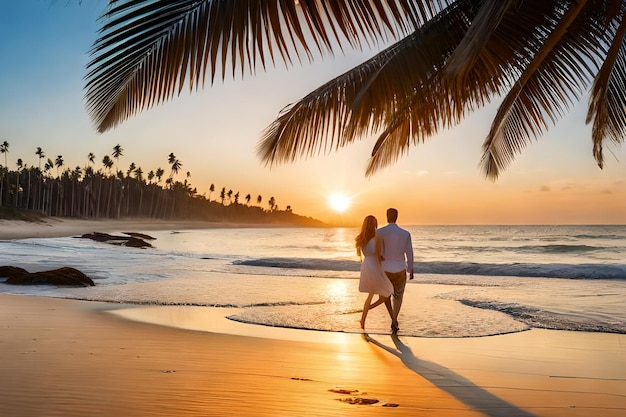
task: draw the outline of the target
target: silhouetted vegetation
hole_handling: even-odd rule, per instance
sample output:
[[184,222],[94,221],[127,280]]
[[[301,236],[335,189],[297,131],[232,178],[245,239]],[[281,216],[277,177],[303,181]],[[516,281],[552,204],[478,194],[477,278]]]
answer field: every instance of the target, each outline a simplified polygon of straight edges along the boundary
[[[39,160],[38,166],[26,166],[21,158],[17,160],[16,169],[8,169],[9,142],[5,141],[0,145],[0,152],[4,157],[4,165],[0,164],[0,218],[27,220],[36,220],[43,216],[67,217],[93,219],[148,218],[167,220],[193,220],[258,224],[290,224],[304,226],[323,226],[323,222],[293,213],[290,205],[281,211],[273,196],[268,198],[266,209],[261,206],[263,198],[260,194],[254,200],[249,193],[243,199],[245,204],[240,203],[240,193],[223,187],[218,200],[209,200],[216,186],[211,184],[208,198],[205,194],[200,195],[190,182],[191,173],[187,172],[184,180],[180,181],[175,178],[182,167],[182,162],[171,152],[168,157],[170,168],[169,176],[164,179],[165,169],[158,168],[144,175],[143,169],[132,162],[125,172],[117,168],[123,149],[117,144],[110,155],[105,155],[101,161],[101,168],[96,169],[96,156],[91,152],[87,157],[86,167],[65,167],[62,155],[58,155],[53,162],[39,147],[35,153]],[[258,205],[250,205],[251,200],[256,201]]]

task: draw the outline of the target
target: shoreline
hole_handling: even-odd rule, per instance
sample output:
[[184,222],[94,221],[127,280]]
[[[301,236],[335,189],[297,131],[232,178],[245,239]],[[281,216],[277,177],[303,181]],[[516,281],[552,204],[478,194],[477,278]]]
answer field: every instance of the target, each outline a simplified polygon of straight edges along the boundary
[[[147,307],[117,306],[104,303],[30,296],[0,294],[0,348],[0,368],[3,374],[0,384],[5,399],[0,403],[0,416],[39,416],[182,415],[186,416],[251,415],[260,416],[293,415],[335,416],[353,412],[368,417],[391,411],[396,416],[488,416],[493,417],[622,416],[626,411],[626,335],[532,329],[521,333],[477,338],[418,338],[398,336],[322,332],[272,328],[236,323],[225,319],[229,309],[197,307],[213,318],[214,328],[204,332],[146,323],[118,316],[124,309],[139,311]],[[171,312],[178,307],[163,306]],[[276,334],[263,337],[267,330]],[[236,334],[243,328],[246,335]]]
[[94,232],[110,233],[123,231],[128,232],[204,229],[215,228],[254,228],[307,227],[298,225],[278,224],[256,224],[177,220],[175,221],[135,218],[112,220],[96,220],[65,218],[48,218],[41,221],[8,220],[0,219],[0,240],[9,240],[33,238],[45,238],[68,237]]

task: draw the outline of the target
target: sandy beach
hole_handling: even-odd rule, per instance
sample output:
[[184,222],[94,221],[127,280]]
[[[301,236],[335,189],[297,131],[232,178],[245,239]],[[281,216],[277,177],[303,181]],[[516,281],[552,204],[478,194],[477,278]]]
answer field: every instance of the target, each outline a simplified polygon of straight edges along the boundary
[[[0,364],[1,416],[305,416],[367,415],[422,416],[626,416],[626,335],[533,329],[525,332],[478,338],[428,338],[310,331],[263,327],[226,320],[229,309],[177,306],[145,307],[16,295],[0,294]],[[0,238],[67,236],[95,231],[138,230],[207,227],[201,224],[173,224],[145,221],[97,222],[65,220],[43,224],[0,221]],[[190,325],[185,328],[176,328],[166,319],[184,311]],[[201,329],[193,326],[194,318],[205,324]]]
[[15,220],[0,220],[0,240],[32,238],[48,238],[74,236],[92,232],[106,232],[126,231],[130,232],[140,230],[146,231],[155,230],[195,229],[217,227],[236,227],[241,226],[235,224],[204,222],[198,221],[169,221],[150,219],[95,220],[69,219],[48,218],[44,221],[36,222],[30,222]]

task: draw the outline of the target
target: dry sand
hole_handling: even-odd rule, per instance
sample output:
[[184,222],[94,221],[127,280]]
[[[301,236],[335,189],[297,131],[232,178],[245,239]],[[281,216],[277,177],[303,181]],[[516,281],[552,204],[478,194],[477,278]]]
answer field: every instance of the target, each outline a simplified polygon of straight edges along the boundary
[[[191,307],[185,316],[203,315],[203,322],[210,326],[202,332],[155,324],[167,324],[165,312],[188,307],[144,308],[71,300],[0,294],[0,417],[61,416],[381,416],[488,416],[492,417],[541,416],[626,416],[626,335],[538,330],[490,337],[457,339],[416,338],[304,331],[247,325],[226,320],[229,310]],[[65,221],[41,232],[49,236],[63,236],[95,231],[129,230],[131,223]],[[165,228],[133,222],[132,231]],[[6,221],[0,223],[0,238],[7,239]]]

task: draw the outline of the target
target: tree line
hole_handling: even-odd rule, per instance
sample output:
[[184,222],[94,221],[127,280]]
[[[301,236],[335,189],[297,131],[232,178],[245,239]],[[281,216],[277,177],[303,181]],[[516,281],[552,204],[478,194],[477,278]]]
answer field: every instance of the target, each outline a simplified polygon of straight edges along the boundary
[[15,169],[10,169],[8,163],[9,143],[5,140],[0,146],[0,152],[4,160],[4,165],[0,164],[0,207],[28,210],[49,216],[101,219],[112,219],[135,217],[174,220],[232,221],[248,223],[288,223],[322,225],[319,221],[294,214],[290,205],[281,210],[273,196],[266,200],[267,209],[263,208],[264,198],[260,195],[254,196],[222,187],[213,200],[211,198],[216,189],[214,184],[210,184],[208,197],[204,192],[201,196],[190,182],[191,174],[187,171],[182,181],[177,179],[183,165],[173,152],[168,155],[169,174],[161,167],[146,173],[132,161],[126,170],[119,169],[119,160],[125,150],[119,145],[114,146],[110,155],[105,155],[99,162],[93,153],[88,153],[85,167],[66,167],[62,154],[52,158],[47,156],[40,146],[35,152],[39,164],[29,166],[19,157],[16,162]]

